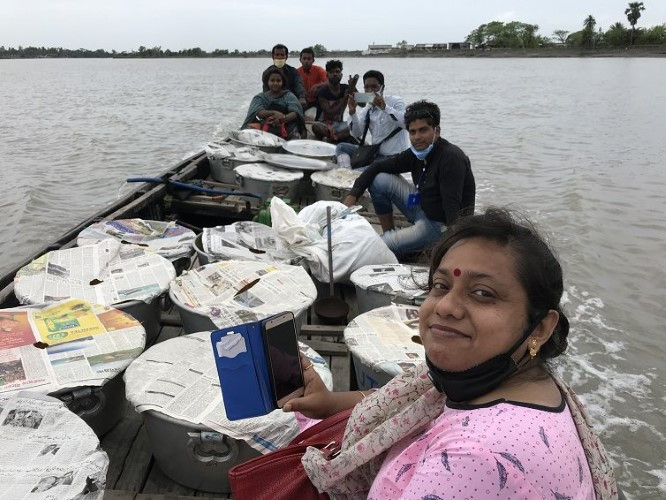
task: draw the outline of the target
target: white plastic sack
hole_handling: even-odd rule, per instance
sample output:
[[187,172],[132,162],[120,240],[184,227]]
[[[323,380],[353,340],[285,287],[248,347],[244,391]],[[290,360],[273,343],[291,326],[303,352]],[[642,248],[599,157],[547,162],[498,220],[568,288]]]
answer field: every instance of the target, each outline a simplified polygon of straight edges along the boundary
[[350,214],[343,218],[334,218],[348,207],[341,203],[333,201],[319,201],[305,208],[298,214],[279,198],[275,197],[271,200],[271,212],[272,226],[276,235],[295,253],[304,257],[308,267],[315,278],[322,282],[329,283],[327,229],[324,227],[326,219],[326,207],[331,205],[333,222],[331,223],[333,264],[333,278],[335,282],[348,281],[352,272],[366,265],[389,264],[397,264],[397,259],[366,219],[356,214]]

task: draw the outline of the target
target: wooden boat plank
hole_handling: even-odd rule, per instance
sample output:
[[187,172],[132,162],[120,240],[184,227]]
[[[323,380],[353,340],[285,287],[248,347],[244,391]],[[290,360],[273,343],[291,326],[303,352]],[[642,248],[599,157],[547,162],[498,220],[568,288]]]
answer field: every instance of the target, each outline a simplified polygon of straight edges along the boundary
[[114,486],[118,489],[133,491],[142,491],[147,477],[154,462],[150,448],[149,438],[143,422],[129,450],[126,460],[128,467],[123,467],[121,474]]
[[126,406],[122,417],[118,424],[109,431],[101,440],[101,448],[108,454],[110,462],[107,474],[107,486],[116,489],[118,481],[128,463],[128,455],[138,433],[143,424],[143,420],[141,416],[137,414],[132,406],[129,402],[125,402]]
[[164,474],[157,464],[153,460],[153,463],[147,479],[141,491],[143,495],[148,494],[161,494],[170,493],[169,498],[173,498],[174,495],[191,497],[194,496],[197,490],[184,486],[174,481]]

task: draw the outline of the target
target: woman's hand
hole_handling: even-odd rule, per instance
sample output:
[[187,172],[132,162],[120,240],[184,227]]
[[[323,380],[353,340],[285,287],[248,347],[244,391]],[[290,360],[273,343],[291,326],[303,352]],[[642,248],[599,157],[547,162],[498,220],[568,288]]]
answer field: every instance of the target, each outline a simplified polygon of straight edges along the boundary
[[312,362],[307,358],[303,356],[301,357],[304,370],[303,374],[305,385],[304,397],[296,398],[291,400],[284,405],[283,411],[287,412],[298,411],[309,418],[321,419],[335,413],[333,402],[333,393],[328,390],[317,372],[313,369],[304,369],[309,366]]
[[272,111],[272,113],[270,117],[270,121],[272,122],[283,123],[287,120],[284,114],[278,111]]

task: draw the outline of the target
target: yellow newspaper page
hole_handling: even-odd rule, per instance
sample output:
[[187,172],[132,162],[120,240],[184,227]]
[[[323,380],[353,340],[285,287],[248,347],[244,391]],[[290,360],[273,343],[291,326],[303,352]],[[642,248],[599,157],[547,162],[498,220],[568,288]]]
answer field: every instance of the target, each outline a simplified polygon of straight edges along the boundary
[[78,299],[72,299],[33,314],[33,321],[40,335],[43,342],[52,345],[70,341],[102,333],[106,333],[106,329],[93,310],[90,304],[86,301]]

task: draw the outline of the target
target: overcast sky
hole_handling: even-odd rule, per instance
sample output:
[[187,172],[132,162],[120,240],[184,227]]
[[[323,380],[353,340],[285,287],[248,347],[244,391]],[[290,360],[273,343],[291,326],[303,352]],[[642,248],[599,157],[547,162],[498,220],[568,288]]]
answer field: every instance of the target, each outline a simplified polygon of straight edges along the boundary
[[[37,46],[132,51],[141,46],[175,50],[196,47],[211,51],[217,48],[247,50],[269,49],[276,43],[283,43],[293,50],[320,43],[328,49],[364,49],[369,44],[395,44],[403,39],[411,44],[462,41],[475,27],[493,20],[508,21],[516,20],[540,26],[539,35],[551,36],[555,29],[578,31],[586,17],[591,13],[603,29],[618,21],[628,26],[624,11],[629,2],[620,0],[511,0],[502,2],[489,0],[385,0],[381,1],[255,0],[0,0],[0,46]],[[638,26],[648,27],[666,22],[666,0],[647,0]]]

